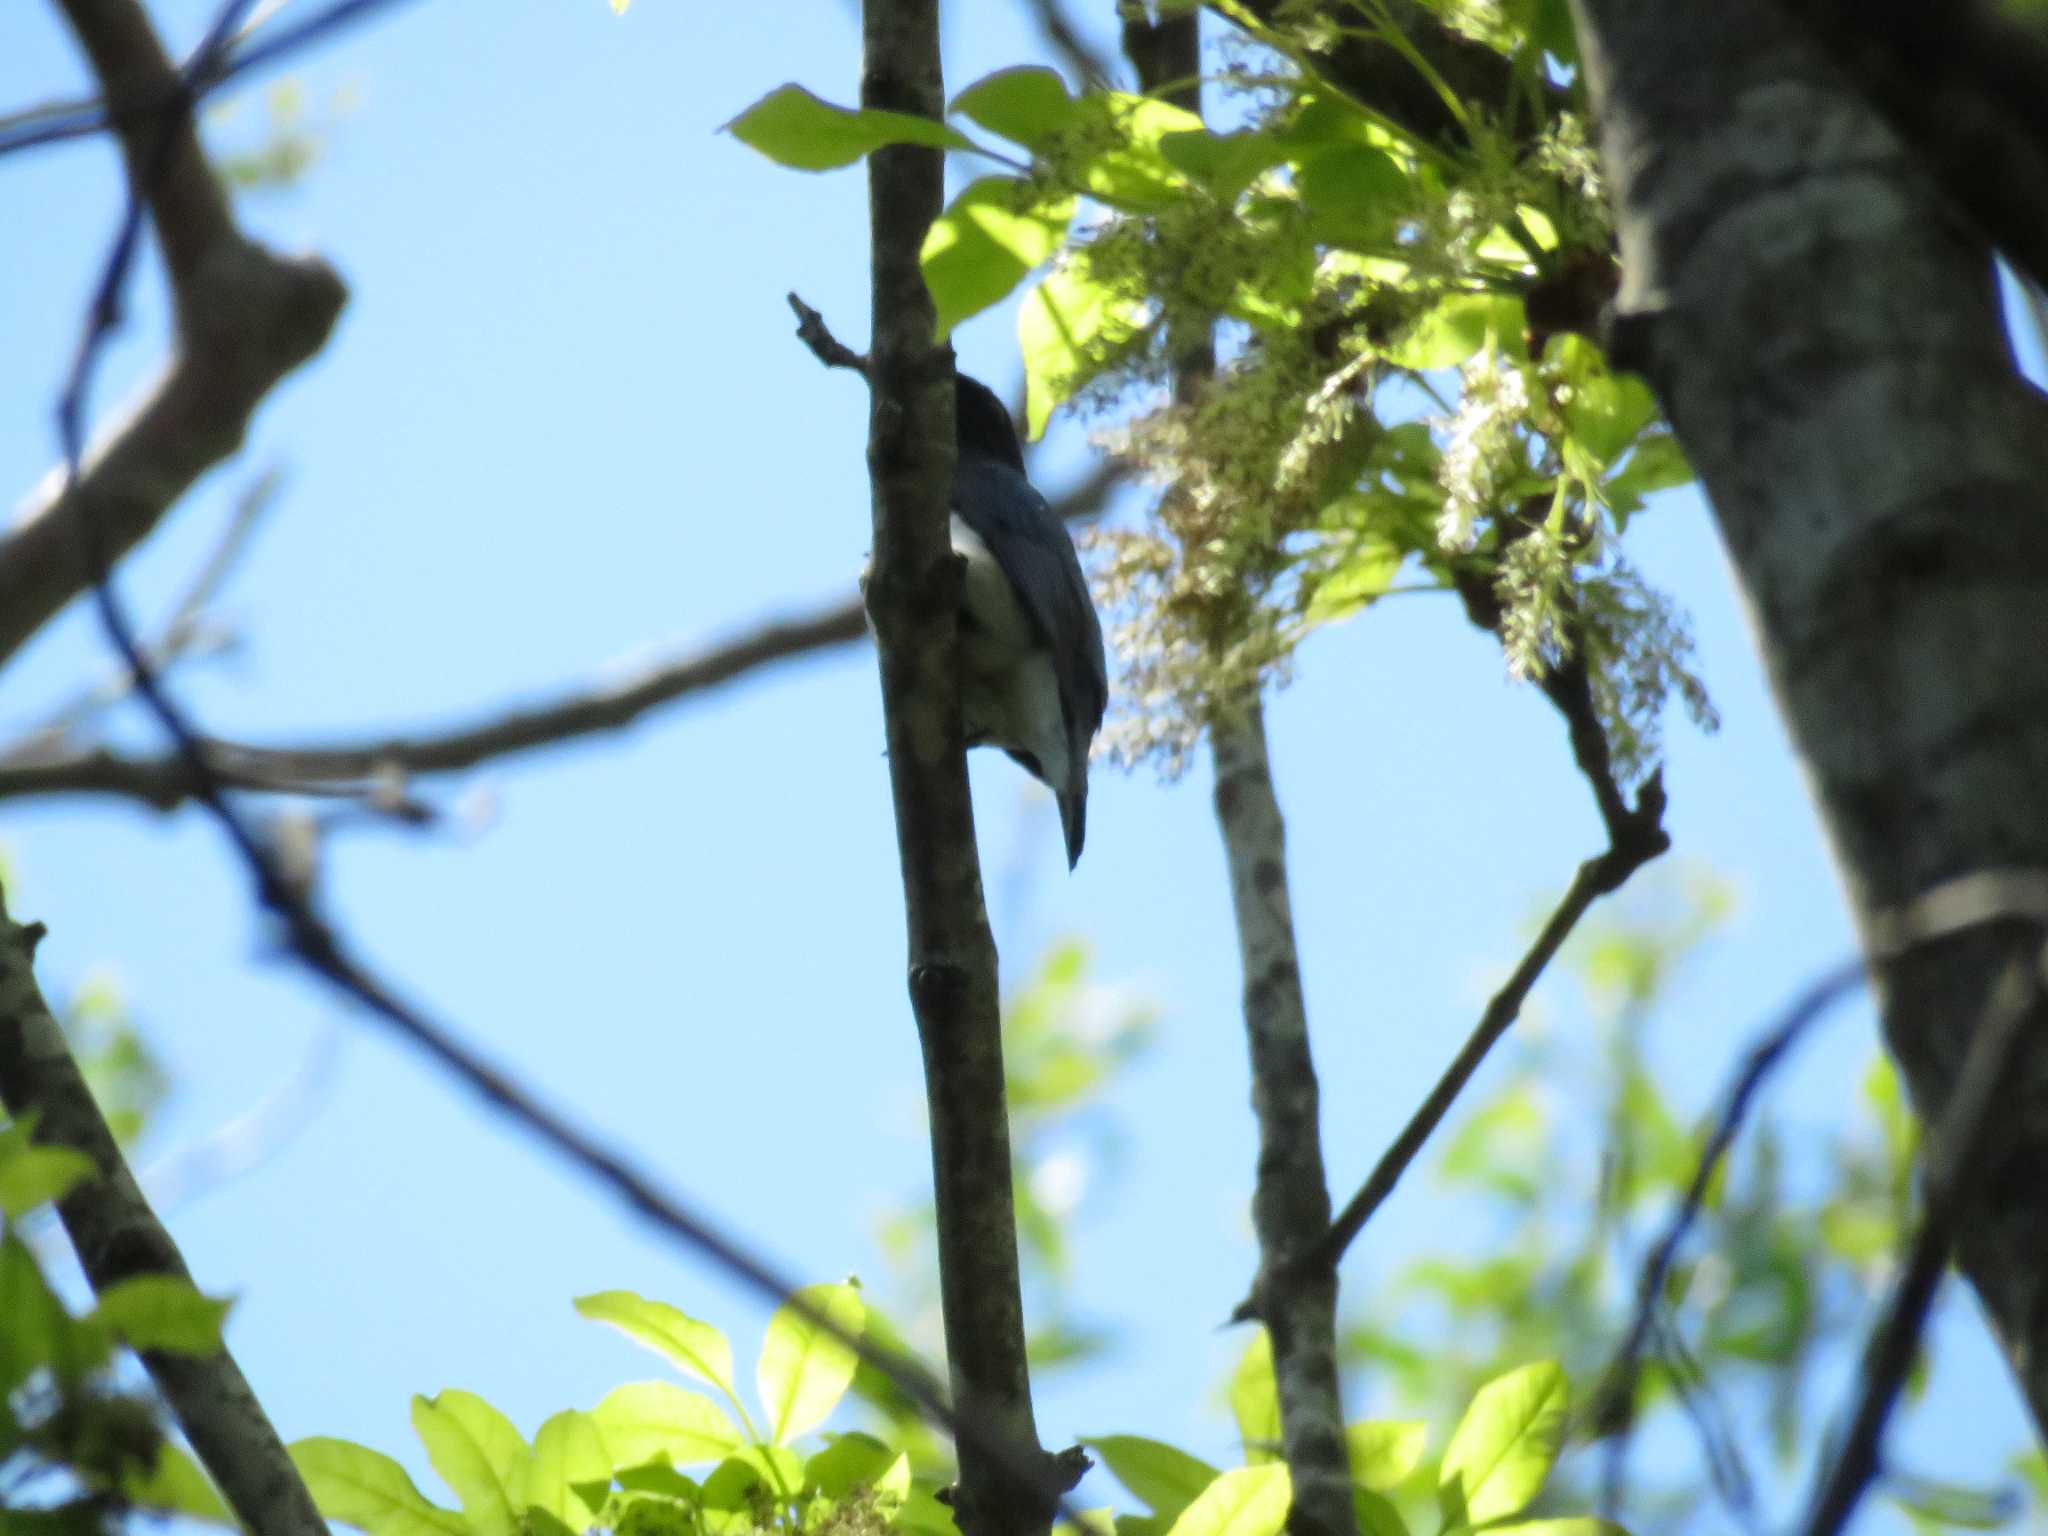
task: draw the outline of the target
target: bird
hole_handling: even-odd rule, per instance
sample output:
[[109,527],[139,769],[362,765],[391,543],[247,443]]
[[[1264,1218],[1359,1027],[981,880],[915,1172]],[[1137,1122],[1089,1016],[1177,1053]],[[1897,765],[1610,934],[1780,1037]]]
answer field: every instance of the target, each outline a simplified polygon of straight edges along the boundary
[[962,717],[967,746],[996,746],[1052,791],[1058,807],[1070,871],[1077,865],[1085,840],[1088,761],[1106,709],[1108,689],[1103,633],[1076,550],[1063,523],[1026,477],[1021,441],[1008,408],[988,386],[961,372],[955,382],[957,454],[949,517],[951,546],[964,567],[956,626]]

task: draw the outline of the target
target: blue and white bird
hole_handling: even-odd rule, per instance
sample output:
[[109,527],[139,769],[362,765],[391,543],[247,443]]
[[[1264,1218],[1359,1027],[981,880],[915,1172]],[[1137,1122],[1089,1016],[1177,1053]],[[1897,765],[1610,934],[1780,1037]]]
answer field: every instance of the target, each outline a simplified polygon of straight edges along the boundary
[[951,502],[951,542],[965,569],[957,625],[961,702],[967,745],[996,745],[1054,793],[1071,869],[1083,850],[1089,754],[1107,703],[1106,661],[1101,626],[1074,546],[1063,524],[1026,478],[1020,439],[1008,409],[988,387],[963,374],[956,376],[957,464]]

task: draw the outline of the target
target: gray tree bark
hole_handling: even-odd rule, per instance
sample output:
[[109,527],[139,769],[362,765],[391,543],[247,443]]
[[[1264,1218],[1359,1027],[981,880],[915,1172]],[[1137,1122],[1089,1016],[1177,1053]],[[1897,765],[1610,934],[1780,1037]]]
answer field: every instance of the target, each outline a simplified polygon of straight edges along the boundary
[[[1892,911],[1939,881],[1978,869],[2048,864],[2048,404],[2017,375],[2003,328],[1988,248],[1891,129],[1771,0],[1573,0],[1619,225],[1625,274],[1615,335],[1617,361],[1648,373],[1707,491],[1868,947]],[[1965,1213],[1957,1250],[2042,1429],[2048,1426],[2048,1043],[2033,1037],[2019,1051],[1995,1126],[1988,1172]],[[1884,1031],[1925,1120],[1946,1107],[1995,978],[2039,936],[2015,920],[1921,947],[1879,975]]]

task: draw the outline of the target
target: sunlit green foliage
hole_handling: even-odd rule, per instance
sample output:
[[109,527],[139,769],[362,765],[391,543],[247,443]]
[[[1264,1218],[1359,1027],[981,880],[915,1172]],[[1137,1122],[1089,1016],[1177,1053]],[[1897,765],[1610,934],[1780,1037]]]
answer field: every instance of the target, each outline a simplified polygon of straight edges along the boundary
[[[620,1328],[706,1392],[661,1380],[614,1388],[592,1411],[556,1413],[527,1441],[503,1415],[473,1394],[454,1391],[414,1399],[414,1425],[430,1462],[460,1508],[434,1503],[397,1461],[369,1448],[334,1439],[301,1440],[291,1450],[323,1514],[377,1536],[543,1536],[598,1528],[638,1536],[722,1536],[726,1533],[895,1531],[954,1536],[943,1471],[922,1471],[889,1436],[824,1428],[853,1382],[852,1356],[843,1344],[786,1306],[770,1321],[756,1367],[757,1412],[749,1412],[732,1373],[732,1347],[720,1331],[665,1304],[616,1291],[578,1301],[579,1311]],[[1592,1519],[1520,1520],[1548,1479],[1560,1448],[1567,1387],[1557,1366],[1538,1362],[1487,1383],[1468,1405],[1432,1473],[1441,1519],[1413,1527],[1389,1498],[1423,1467],[1427,1430],[1414,1422],[1360,1422],[1347,1430],[1361,1523],[1368,1536],[1403,1536],[1411,1529],[1589,1536],[1614,1528]],[[1147,1513],[1086,1512],[1089,1529],[1116,1536],[1280,1536],[1289,1505],[1288,1473],[1271,1446],[1279,1411],[1269,1352],[1255,1345],[1232,1386],[1247,1465],[1223,1471],[1169,1445],[1132,1435],[1103,1435],[1084,1442]],[[876,1317],[852,1285],[811,1286],[801,1296],[849,1334],[874,1336]]]

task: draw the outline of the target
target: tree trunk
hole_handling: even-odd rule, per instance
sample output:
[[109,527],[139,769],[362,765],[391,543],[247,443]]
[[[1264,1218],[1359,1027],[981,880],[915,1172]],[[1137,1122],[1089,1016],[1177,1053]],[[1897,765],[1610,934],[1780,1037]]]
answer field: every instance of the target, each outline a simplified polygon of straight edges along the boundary
[[[1616,362],[1648,373],[1710,497],[1863,934],[1872,941],[1889,911],[1945,878],[1987,868],[2048,864],[2048,405],[2017,375],[2004,333],[1989,252],[1892,132],[1770,0],[1574,0],[1620,231],[1625,276],[1615,335]],[[1964,1218],[1956,1257],[1983,1300],[2040,1427],[2048,1425],[2048,1039],[2023,1047],[1998,1120],[1989,1171]],[[1879,975],[1885,1033],[1924,1119],[1940,1116],[2003,961],[2039,946],[2039,935],[2008,921],[1920,948]]]

